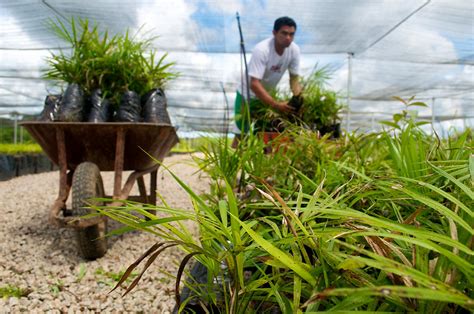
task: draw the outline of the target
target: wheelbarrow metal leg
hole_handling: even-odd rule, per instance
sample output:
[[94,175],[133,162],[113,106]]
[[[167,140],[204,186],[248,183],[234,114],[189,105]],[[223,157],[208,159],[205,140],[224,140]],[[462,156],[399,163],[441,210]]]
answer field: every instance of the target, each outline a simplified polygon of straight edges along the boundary
[[123,128],[119,128],[117,132],[116,145],[115,163],[114,168],[115,172],[113,198],[116,199],[121,199],[121,192],[122,176],[124,164],[124,160],[125,138],[125,131]]
[[59,215],[62,209],[65,208],[67,199],[69,194],[72,182],[72,171],[67,172],[67,160],[65,143],[64,130],[61,128],[56,128],[56,138],[58,154],[59,176],[60,174],[59,185],[59,194],[50,211],[49,222],[54,225],[60,226],[64,225],[61,222]]
[[[137,177],[136,181],[138,186],[140,195],[141,197],[141,201],[146,204],[156,205],[156,199],[157,177],[157,171],[159,167],[158,165],[158,167],[150,172],[150,193],[148,196],[146,189],[146,187],[144,181],[144,176],[145,174],[142,176]],[[155,166],[151,168],[151,169],[155,168]],[[144,171],[150,171],[149,169]]]
[[[148,198],[148,204],[150,204],[154,206],[156,205],[156,200],[157,180],[157,173],[158,167],[157,169],[152,171],[150,174],[150,194]],[[156,215],[157,211],[155,210],[150,210],[149,212],[154,215]]]
[[149,198],[150,204],[155,205],[156,205],[156,199],[157,181],[157,172],[158,168],[150,173],[150,196]]
[[139,192],[141,197],[141,201],[146,204],[148,204],[148,197],[144,180],[143,176],[141,176],[136,179],[137,180],[137,184],[139,189]]
[[130,174],[126,182],[117,199],[127,199],[132,188],[134,184],[138,179],[139,178],[144,176],[144,175],[156,170],[159,166],[160,165],[154,165],[144,170],[139,171],[135,171]]

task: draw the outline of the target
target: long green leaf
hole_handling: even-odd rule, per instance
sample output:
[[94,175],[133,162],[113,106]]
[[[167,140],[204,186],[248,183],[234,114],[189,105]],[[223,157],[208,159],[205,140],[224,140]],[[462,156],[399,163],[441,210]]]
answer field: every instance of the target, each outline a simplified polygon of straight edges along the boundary
[[474,191],[463,183],[442,169],[438,167],[433,164],[431,164],[434,170],[451,181],[464,191],[470,198],[474,200]]
[[471,181],[474,182],[474,154],[471,154],[469,158],[469,169],[471,177]]
[[463,203],[455,197],[450,193],[446,192],[439,188],[433,185],[426,182],[413,179],[409,178],[399,178],[405,181],[412,182],[428,188],[449,200],[453,203],[457,205],[463,210],[470,216],[472,217],[474,214],[472,210],[470,209]]
[[397,186],[397,190],[399,190],[410,196],[414,199],[424,204],[440,213],[442,215],[452,219],[461,226],[472,235],[474,232],[473,228],[465,221],[455,213],[440,203],[430,198],[408,189],[404,188],[398,188]]
[[[410,243],[417,245],[417,247],[421,248],[425,248],[442,254],[445,256],[462,270],[470,281],[474,275],[474,269],[472,265],[468,262],[462,258],[448,250],[432,242],[426,238],[422,238],[420,239],[413,237],[390,233],[364,231],[366,232],[357,232],[351,235],[355,236],[359,235],[366,236],[373,236],[390,238],[397,239]],[[471,254],[472,257],[472,251]]]
[[293,257],[282,251],[266,240],[250,228],[246,223],[239,220],[239,223],[252,238],[255,241],[266,251],[281,262],[287,267],[291,269],[302,278],[308,282],[313,287],[316,283],[316,279],[305,269],[309,266],[302,263],[296,262]]
[[[237,204],[234,193],[230,184],[226,180],[226,189],[229,206],[229,210],[231,222],[231,227],[234,245],[237,250],[242,250],[242,240],[240,236],[239,217],[238,209]],[[243,273],[244,256],[242,252],[239,252],[235,257],[238,278],[240,283],[240,287],[245,287]]]
[[424,230],[419,228],[385,219],[373,217],[364,213],[351,209],[346,208],[342,209],[318,208],[314,210],[320,213],[329,214],[338,217],[345,217],[346,220],[358,220],[363,222],[370,226],[375,226],[385,228],[393,232],[399,232],[420,238],[427,239],[431,241],[436,241],[459,249],[467,254],[473,255],[473,251],[471,249],[459,242],[454,240],[447,236],[433,232]]
[[471,308],[472,309],[474,305],[474,301],[468,297],[463,295],[451,293],[450,291],[442,290],[435,290],[427,288],[396,286],[380,286],[372,288],[342,288],[328,289],[316,294],[313,298],[317,298],[335,296],[346,296],[356,294],[363,296],[391,297],[412,298],[422,300],[440,301],[445,302],[450,302],[461,305],[467,309]]

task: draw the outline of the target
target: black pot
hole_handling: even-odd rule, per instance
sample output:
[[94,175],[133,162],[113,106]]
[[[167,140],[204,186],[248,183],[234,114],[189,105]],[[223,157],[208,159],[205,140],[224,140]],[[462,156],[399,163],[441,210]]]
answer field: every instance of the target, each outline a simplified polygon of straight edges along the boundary
[[[185,302],[189,297],[192,300],[188,302],[181,313],[192,313],[203,314],[208,313],[209,309],[213,313],[219,313],[219,310],[213,306],[209,306],[206,304],[207,309],[203,308],[203,307],[199,301],[199,296],[192,290],[187,287],[189,286],[184,286],[180,294],[180,303]],[[207,277],[208,271],[206,267],[202,264],[197,261],[192,267],[190,273],[190,278],[187,279],[188,284],[192,285],[199,290],[199,286],[203,286],[203,287],[207,285]],[[178,305],[177,303],[172,312],[174,314],[178,314]]]
[[323,126],[318,129],[321,135],[322,136],[326,134],[331,134],[330,138],[334,139],[342,137],[341,136],[341,128],[340,123],[336,123],[336,124],[329,125],[327,126]]

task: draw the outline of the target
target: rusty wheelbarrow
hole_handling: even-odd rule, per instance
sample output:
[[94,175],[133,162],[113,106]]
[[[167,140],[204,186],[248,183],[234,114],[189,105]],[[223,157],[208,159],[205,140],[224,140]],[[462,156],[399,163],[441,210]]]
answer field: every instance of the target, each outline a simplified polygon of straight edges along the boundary
[[[89,205],[104,205],[96,202],[92,204],[90,199],[97,198],[109,198],[117,200],[108,205],[113,206],[121,204],[120,200],[132,200],[155,205],[156,201],[157,171],[160,166],[150,156],[157,160],[162,161],[174,145],[179,141],[174,127],[167,124],[137,123],[95,123],[73,122],[23,122],[22,124],[39,144],[48,156],[59,168],[59,194],[50,211],[49,216],[50,223],[60,227],[70,227],[76,230],[79,253],[86,259],[95,259],[104,255],[107,250],[107,240],[104,236],[107,231],[107,217],[77,218],[90,213]],[[114,180],[113,195],[105,195],[100,171],[114,171]],[[143,177],[150,173],[150,194],[147,193]],[[133,170],[125,183],[122,187],[122,176],[124,170]],[[140,195],[129,195],[136,180]],[[67,209],[65,204],[71,191],[72,197],[72,208]]]

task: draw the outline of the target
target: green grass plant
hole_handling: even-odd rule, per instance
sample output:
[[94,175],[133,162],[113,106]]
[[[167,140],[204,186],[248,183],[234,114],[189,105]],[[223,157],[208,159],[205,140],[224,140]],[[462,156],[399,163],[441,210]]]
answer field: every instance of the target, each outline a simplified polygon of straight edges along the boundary
[[302,94],[304,100],[299,115],[301,120],[307,125],[316,124],[317,127],[329,127],[329,126],[340,122],[340,111],[343,107],[338,102],[338,94],[325,86],[328,79],[330,79],[331,73],[327,67],[322,67],[324,68],[316,69],[307,77],[302,80],[303,89]]
[[63,291],[64,287],[64,282],[61,280],[59,279],[57,280],[49,286],[51,292],[56,298],[60,292]]
[[76,276],[76,282],[80,282],[86,275],[88,270],[87,267],[88,266],[84,263],[82,263],[79,265],[79,269],[78,272]]
[[19,298],[27,296],[30,292],[28,289],[24,289],[14,285],[8,284],[1,287],[0,288],[0,297],[4,299],[11,298],[9,297]]

